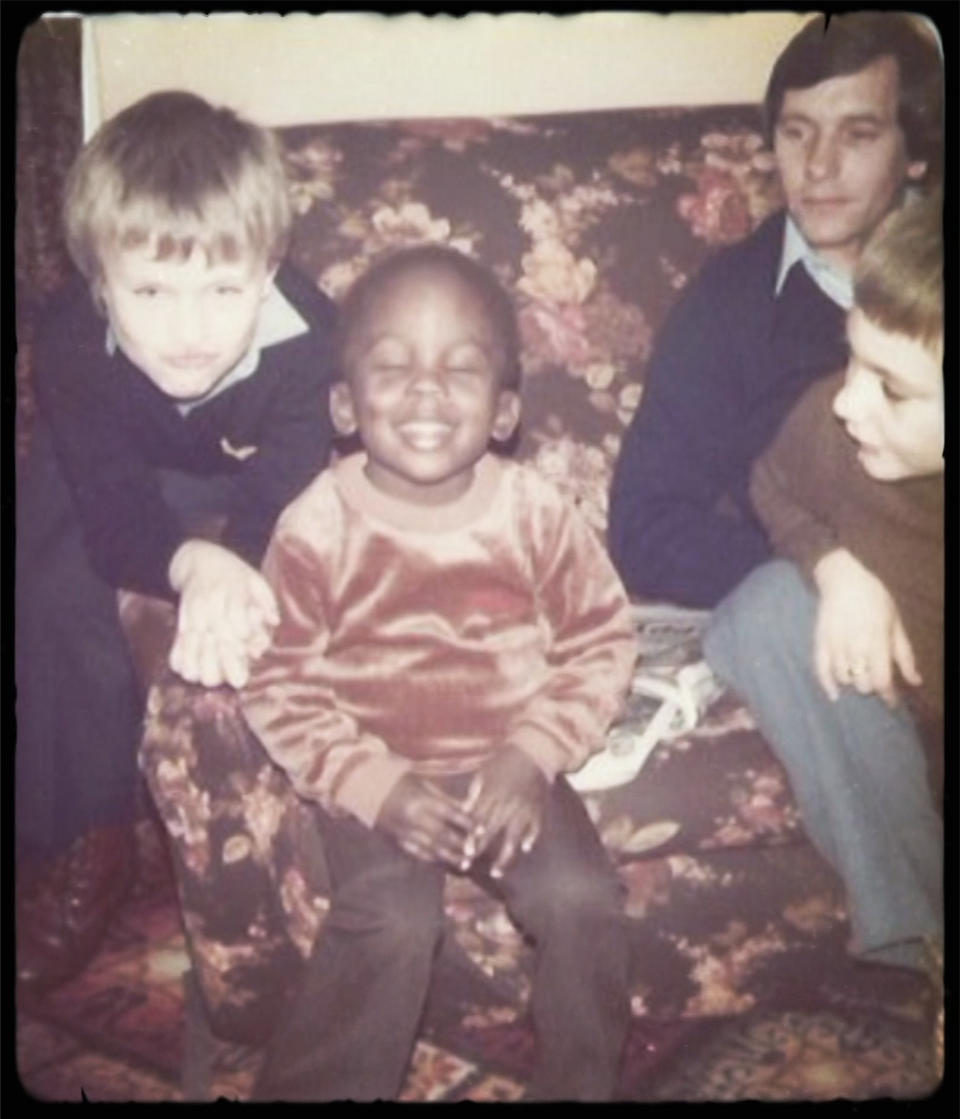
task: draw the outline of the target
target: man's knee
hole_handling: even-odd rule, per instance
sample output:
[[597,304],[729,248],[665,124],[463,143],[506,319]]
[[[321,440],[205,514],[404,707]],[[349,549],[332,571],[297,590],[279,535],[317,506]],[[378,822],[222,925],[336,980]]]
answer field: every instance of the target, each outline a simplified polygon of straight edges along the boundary
[[702,644],[708,663],[723,676],[727,676],[739,661],[760,655],[782,639],[789,628],[795,628],[798,620],[805,630],[812,625],[815,600],[795,565],[783,560],[774,560],[756,569],[714,609]]

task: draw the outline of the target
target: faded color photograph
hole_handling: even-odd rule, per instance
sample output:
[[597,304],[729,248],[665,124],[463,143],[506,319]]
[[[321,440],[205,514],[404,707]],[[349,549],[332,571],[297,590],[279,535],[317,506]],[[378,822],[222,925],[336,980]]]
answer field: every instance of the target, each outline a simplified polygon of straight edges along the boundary
[[16,1069],[24,1096],[43,1101],[915,1101],[941,1098],[952,1074],[944,1050],[943,800],[944,732],[943,44],[935,17],[892,11],[467,16],[47,14],[21,30],[16,83],[15,780]]

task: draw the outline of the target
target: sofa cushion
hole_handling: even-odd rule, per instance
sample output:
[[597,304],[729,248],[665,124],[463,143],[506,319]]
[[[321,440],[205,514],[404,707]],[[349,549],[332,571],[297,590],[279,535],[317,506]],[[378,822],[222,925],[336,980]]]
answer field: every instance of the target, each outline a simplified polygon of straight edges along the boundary
[[[639,964],[633,988],[636,1015],[697,1016],[740,1012],[771,995],[770,976],[797,953],[808,959],[842,957],[848,933],[840,883],[806,843],[783,843],[797,834],[781,776],[735,703],[720,701],[694,735],[659,748],[633,784],[585,798],[608,848],[619,863]],[[233,691],[189,686],[166,672],[150,691],[141,762],[156,808],[170,837],[188,938],[215,1026],[234,1031],[277,1003],[270,993],[294,979],[320,928],[327,909],[329,886],[311,808],[297,797],[246,726]],[[462,971],[482,977],[483,998],[469,1013],[513,1015],[528,989],[531,953],[499,902],[469,880],[451,874],[446,887],[447,955]]]

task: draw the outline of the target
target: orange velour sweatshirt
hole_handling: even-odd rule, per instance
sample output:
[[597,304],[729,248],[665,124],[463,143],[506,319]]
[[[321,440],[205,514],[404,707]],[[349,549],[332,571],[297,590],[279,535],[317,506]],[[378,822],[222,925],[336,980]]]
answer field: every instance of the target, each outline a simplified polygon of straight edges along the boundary
[[282,514],[264,560],[264,572],[278,596],[281,620],[242,697],[245,715],[271,757],[288,773],[298,793],[334,812],[352,814],[372,827],[388,792],[406,771],[435,776],[472,772],[507,745],[525,750],[549,778],[578,768],[602,743],[607,728],[619,712],[633,671],[637,643],[625,592],[594,530],[533,469],[489,455],[478,463],[470,490],[459,500],[437,507],[413,506],[385,495],[371,486],[364,473],[365,457],[358,453],[321,474]]

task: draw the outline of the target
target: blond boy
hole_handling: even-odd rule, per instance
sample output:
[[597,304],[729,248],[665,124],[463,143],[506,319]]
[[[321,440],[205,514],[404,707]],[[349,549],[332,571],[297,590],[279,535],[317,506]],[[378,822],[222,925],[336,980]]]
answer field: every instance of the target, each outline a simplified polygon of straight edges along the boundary
[[39,415],[30,458],[18,476],[17,688],[17,835],[22,889],[18,898],[18,980],[33,988],[49,987],[79,970],[94,951],[131,876],[129,827],[134,813],[141,700],[117,617],[116,589],[127,587],[177,604],[177,632],[170,664],[187,679],[209,685],[243,683],[251,660],[266,644],[276,616],[272,591],[256,570],[278,512],[327,460],[330,431],[326,402],[333,306],[311,283],[282,264],[292,219],[281,153],[270,134],[183,91],[149,95],[107,122],[80,153],[67,183],[63,214],[66,241],[81,278],[60,293],[39,326],[34,378]]

